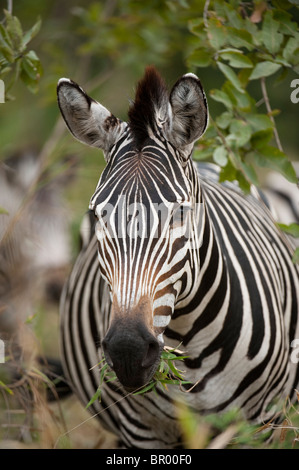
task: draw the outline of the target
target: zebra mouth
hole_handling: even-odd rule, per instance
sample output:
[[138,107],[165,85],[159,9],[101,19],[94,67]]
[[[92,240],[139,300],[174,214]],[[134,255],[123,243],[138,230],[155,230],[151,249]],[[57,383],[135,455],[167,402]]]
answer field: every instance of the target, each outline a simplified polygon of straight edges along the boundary
[[148,385],[150,384],[156,371],[160,361],[160,353],[156,359],[154,364],[146,368],[142,367],[137,369],[128,371],[127,367],[118,367],[112,367],[112,368],[116,375],[119,382],[126,392],[131,394],[135,392],[142,392],[142,394],[150,391],[150,388],[147,390]]
[[132,392],[141,388],[148,384],[151,380],[159,364],[163,346],[152,333],[148,331],[142,323],[131,323],[127,320],[125,326],[119,322],[111,326],[101,344],[105,358],[109,366],[115,373],[119,381],[126,391]]

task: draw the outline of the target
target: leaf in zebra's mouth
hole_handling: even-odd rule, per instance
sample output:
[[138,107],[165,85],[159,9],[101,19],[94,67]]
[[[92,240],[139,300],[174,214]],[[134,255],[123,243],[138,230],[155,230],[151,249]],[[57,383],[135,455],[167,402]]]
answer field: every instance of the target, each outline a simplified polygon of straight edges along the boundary
[[[171,348],[164,346],[158,367],[152,379],[140,388],[131,390],[127,390],[129,394],[138,395],[148,393],[152,391],[156,392],[156,389],[159,385],[164,391],[168,391],[168,386],[173,385],[179,386],[192,383],[188,380],[184,380],[184,371],[177,368],[175,361],[182,361],[188,357],[183,355],[183,352],[176,348]],[[108,383],[116,380],[117,376],[113,370],[109,366],[104,358],[92,368],[100,366],[100,383],[95,393],[86,406],[86,410],[88,408],[97,400],[101,401],[102,389],[104,383]]]

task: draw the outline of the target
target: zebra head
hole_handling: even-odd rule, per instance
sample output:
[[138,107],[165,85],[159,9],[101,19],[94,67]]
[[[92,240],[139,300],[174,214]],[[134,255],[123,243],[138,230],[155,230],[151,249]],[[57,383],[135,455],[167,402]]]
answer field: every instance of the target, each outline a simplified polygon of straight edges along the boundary
[[207,106],[205,96],[199,80],[194,74],[186,74],[178,80],[169,94],[160,76],[153,67],[148,67],[143,78],[138,84],[135,99],[129,110],[127,122],[120,121],[103,106],[89,97],[78,85],[67,79],[60,79],[58,86],[58,100],[60,109],[70,131],[80,141],[102,149],[107,163],[89,205],[97,217],[96,231],[98,246],[99,270],[110,287],[112,304],[110,325],[102,344],[107,362],[114,370],[123,386],[128,389],[135,389],[147,383],[152,377],[157,367],[163,347],[163,333],[169,323],[176,304],[187,302],[191,295],[198,266],[198,237],[200,209],[197,177],[190,158],[194,143],[203,133],[207,125]]

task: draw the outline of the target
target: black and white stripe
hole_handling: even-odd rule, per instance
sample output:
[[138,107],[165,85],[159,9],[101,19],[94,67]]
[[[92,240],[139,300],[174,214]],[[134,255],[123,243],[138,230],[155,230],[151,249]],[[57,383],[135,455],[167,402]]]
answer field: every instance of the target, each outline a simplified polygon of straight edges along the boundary
[[[219,184],[216,169],[211,165],[195,165],[190,158],[193,142],[203,131],[207,122],[203,93],[196,76],[188,75],[177,82],[168,101],[156,72],[149,69],[136,94],[136,109],[130,111],[131,120],[128,124],[113,120],[112,129],[106,123],[99,132],[107,132],[109,136],[98,135],[97,140],[105,143],[115,137],[114,145],[104,147],[107,164],[90,203],[90,210],[84,222],[84,242],[64,291],[61,304],[62,352],[68,379],[85,405],[95,393],[101,377],[96,366],[102,356],[102,342],[112,324],[121,322],[123,330],[139,315],[160,344],[175,347],[180,344],[188,358],[184,361],[185,377],[192,383],[185,386],[190,392],[176,389],[139,396],[129,395],[118,381],[104,384],[101,404],[95,401],[91,409],[109,429],[117,433],[125,447],[167,448],[181,445],[181,434],[173,404],[175,400],[183,400],[199,413],[223,412],[233,406],[241,409],[248,420],[264,421],[275,415],[275,399],[294,395],[299,379],[299,366],[291,361],[292,340],[299,337],[299,268],[292,261],[293,248],[290,241],[278,230],[271,213],[255,189],[246,197],[233,183]],[[68,96],[68,112],[82,100],[87,123],[91,102],[68,82],[59,83],[60,105]],[[182,212],[184,224],[189,224],[188,236],[179,231]],[[161,204],[169,209],[159,218],[156,210]],[[71,130],[78,138],[77,123],[67,121]],[[142,299],[146,299],[142,316],[140,309]],[[200,119],[195,120],[196,112],[201,114]],[[201,128],[196,131],[196,120]],[[148,110],[142,114],[142,105]],[[170,132],[175,128],[175,138]]]

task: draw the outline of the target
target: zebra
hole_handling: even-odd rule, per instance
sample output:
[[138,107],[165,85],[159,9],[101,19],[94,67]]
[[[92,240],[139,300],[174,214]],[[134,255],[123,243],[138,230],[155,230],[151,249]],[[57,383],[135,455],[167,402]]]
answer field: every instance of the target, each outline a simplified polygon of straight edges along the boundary
[[[271,213],[255,188],[246,196],[235,183],[219,183],[217,169],[211,164],[196,164],[192,159],[193,144],[205,133],[208,122],[207,100],[199,78],[194,73],[187,73],[177,80],[170,92],[157,69],[149,65],[137,85],[135,97],[128,110],[128,122],[120,120],[101,104],[89,97],[81,87],[70,79],[60,79],[57,88],[59,108],[69,130],[79,141],[103,150],[106,163],[81,226],[81,249],[64,289],[61,301],[61,350],[65,373],[74,391],[85,405],[95,393],[100,382],[99,362],[103,355],[119,380],[103,383],[101,401],[95,401],[89,408],[105,427],[116,434],[122,447],[133,448],[175,448],[184,446],[181,427],[177,418],[176,403],[182,401],[198,414],[221,413],[233,407],[239,408],[248,421],[265,422],[275,414],[276,397],[294,397],[299,381],[299,369],[292,357],[292,342],[299,337],[299,269],[292,261],[293,248],[289,240],[277,227]],[[184,372],[189,384],[139,395],[131,393],[150,381],[158,365],[164,346],[175,348],[179,346],[184,352]]]

